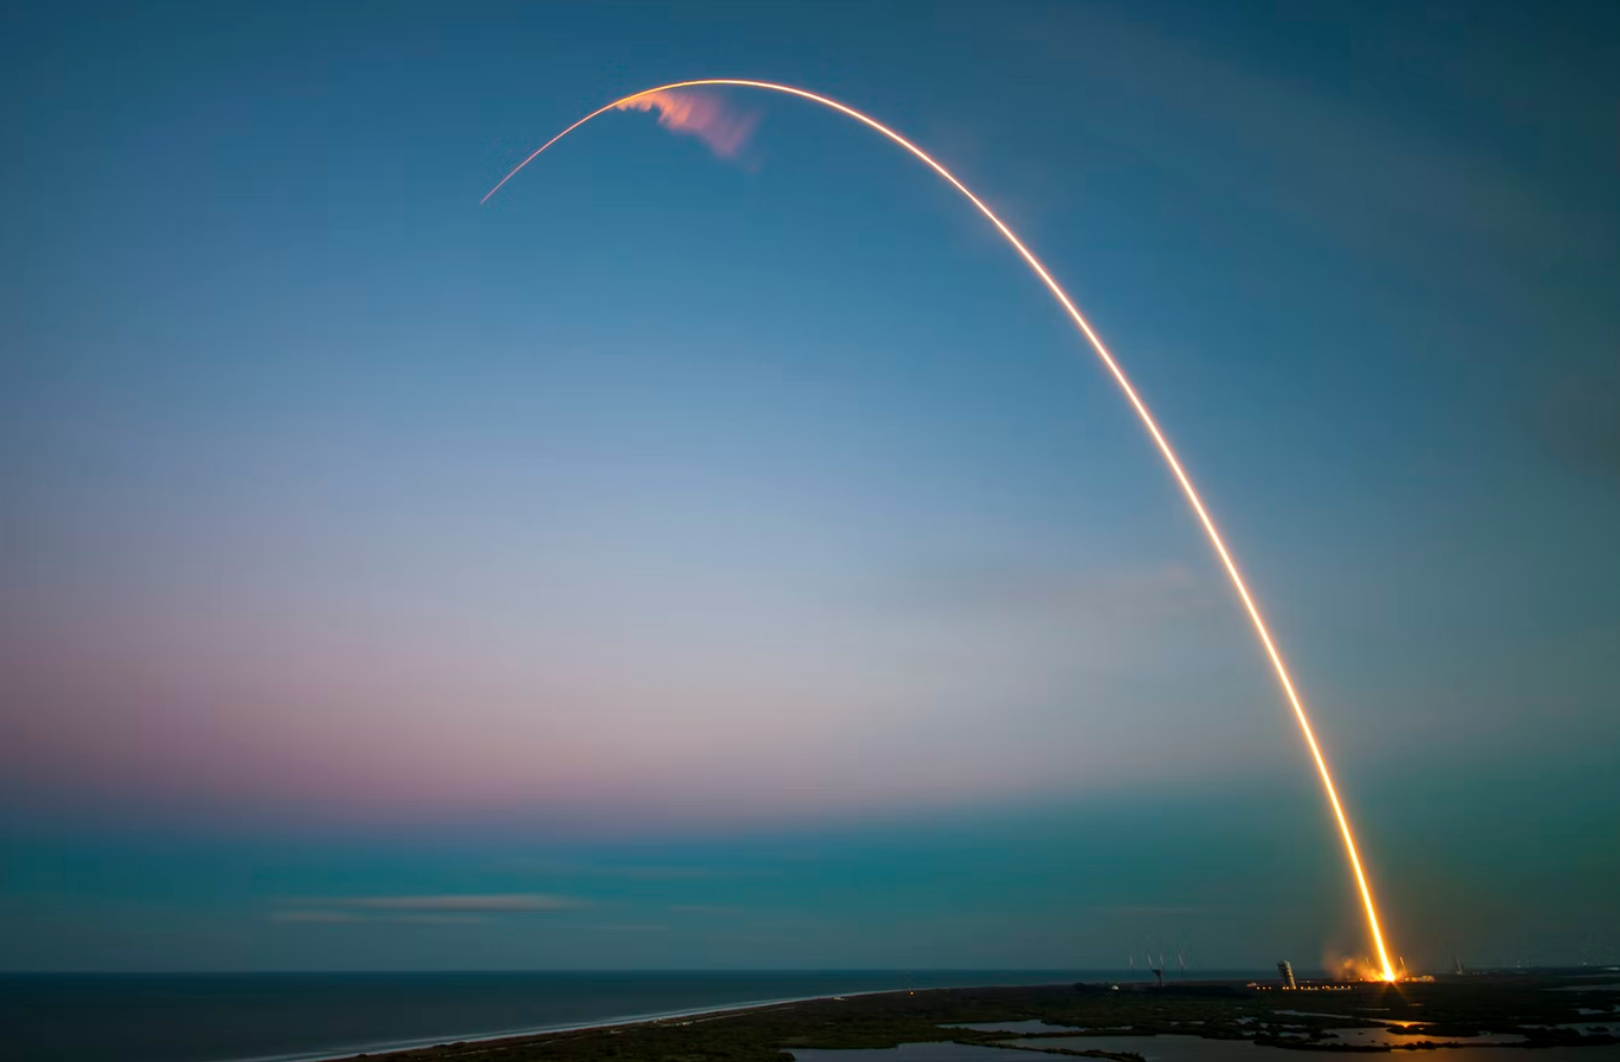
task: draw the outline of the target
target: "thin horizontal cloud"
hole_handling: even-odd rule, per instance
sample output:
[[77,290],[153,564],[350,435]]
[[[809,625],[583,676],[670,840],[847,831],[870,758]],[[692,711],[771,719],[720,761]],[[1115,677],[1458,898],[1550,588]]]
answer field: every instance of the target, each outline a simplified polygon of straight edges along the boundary
[[411,913],[365,914],[356,911],[294,908],[271,911],[265,916],[271,921],[290,924],[323,925],[343,925],[363,923],[380,923],[414,925],[464,925],[486,923],[491,920],[483,914],[455,913]]
[[783,873],[780,869],[755,867],[719,867],[702,865],[604,864],[538,857],[522,857],[499,861],[502,870],[521,870],[533,873],[562,876],[571,875],[623,879],[635,881],[679,881],[775,877]]
[[1124,917],[1141,916],[1161,916],[1203,914],[1210,913],[1210,909],[1198,906],[1181,906],[1128,905],[1124,906],[1093,906],[1085,908],[1090,913]]
[[272,911],[266,917],[271,921],[300,924],[344,924],[357,922],[362,920],[359,916],[349,912],[328,910],[293,909]]
[[729,879],[780,876],[781,870],[766,868],[727,868],[696,866],[630,866],[619,868],[607,868],[596,871],[606,876],[615,876],[642,881],[673,881]]
[[1105,571],[1077,571],[1060,565],[1023,562],[1015,563],[966,563],[954,568],[940,568],[921,573],[908,588],[907,603],[933,610],[963,613],[996,614],[1048,620],[1115,624],[1123,620],[1172,620],[1196,616],[1209,610],[1217,601],[1205,579],[1183,564],[1171,562],[1151,567]]
[[292,898],[283,902],[301,907],[307,905],[327,910],[360,911],[421,912],[524,913],[578,909],[589,905],[586,901],[572,897],[527,893],[502,894],[454,894],[389,896]]

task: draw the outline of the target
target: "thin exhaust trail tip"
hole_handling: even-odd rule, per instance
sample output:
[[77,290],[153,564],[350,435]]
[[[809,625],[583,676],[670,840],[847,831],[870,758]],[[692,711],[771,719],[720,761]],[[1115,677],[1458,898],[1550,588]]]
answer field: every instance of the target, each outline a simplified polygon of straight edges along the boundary
[[485,203],[527,165],[574,130],[601,115],[649,95],[698,86],[729,86],[759,89],[794,96],[830,108],[874,130],[910,153],[958,191],[997,229],[1056,299],[1115,381],[1150,436],[1206,534],[1246,612],[1298,724],[1340,832],[1385,981],[1397,980],[1386,948],[1372,892],[1366,876],[1350,824],[1302,702],[1259,609],[1235,561],[1183,465],[1142,398],[1077,306],[1036,256],[991,209],[944,166],[901,134],[863,113],[827,97],[788,85],[753,80],[716,78],[687,80],[645,89],[612,102],[584,116],[540,146],[502,178],[480,201]]

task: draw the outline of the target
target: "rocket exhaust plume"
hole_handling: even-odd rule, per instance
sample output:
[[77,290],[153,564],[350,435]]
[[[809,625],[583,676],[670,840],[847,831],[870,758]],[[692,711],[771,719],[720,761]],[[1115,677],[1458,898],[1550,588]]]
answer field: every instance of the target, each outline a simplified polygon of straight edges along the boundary
[[758,124],[758,113],[738,114],[730,110],[714,94],[688,90],[679,92],[657,91],[628,98],[615,105],[618,110],[658,111],[660,125],[675,132],[692,135],[703,141],[718,157],[729,159],[736,158]]
[[695,130],[702,121],[669,100],[675,94],[685,94],[692,88],[715,86],[745,87],[786,94],[824,106],[868,127],[910,153],[966,198],[1000,233],[1055,298],[1107,370],[1149,434],[1205,532],[1249,618],[1283,692],[1293,712],[1335,818],[1366,915],[1369,933],[1377,955],[1383,980],[1393,982],[1397,976],[1389,960],[1374,901],[1349,822],[1303,704],[1260,611],[1234,559],[1179,458],[1127,376],[1082,313],[1037,257],[983,201],[941,164],[902,135],[861,112],[829,98],[796,87],[743,79],[698,79],[668,84],[634,93],[593,111],[558,133],[511,170],[480,202],[486,202],[535,158],[571,132],[607,111],[659,109],[662,123],[680,131]]

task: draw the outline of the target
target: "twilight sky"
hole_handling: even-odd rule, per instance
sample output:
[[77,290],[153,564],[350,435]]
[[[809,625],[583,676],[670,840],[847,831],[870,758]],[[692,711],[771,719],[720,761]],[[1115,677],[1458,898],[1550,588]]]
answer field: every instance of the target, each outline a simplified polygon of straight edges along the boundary
[[1275,626],[1339,775],[1400,955],[1423,962],[1575,962],[1620,956],[1620,195],[1620,26],[1610,5],[1435,4],[465,5],[19,4],[0,17],[7,142],[0,186],[0,969],[1116,966],[1147,944],[1185,951],[1194,967],[1315,964],[1366,948],[1340,850],[1294,725],[1205,542],[1128,408],[1051,301],[982,219],[915,161],[852,122],[792,99],[724,89],[685,96],[687,137],[645,112],[601,117],[478,206],[498,177],[561,127],[623,93],[684,77],[745,77],[796,83],[873,113],[939,156],[1025,236],[1092,318],[1185,456]]

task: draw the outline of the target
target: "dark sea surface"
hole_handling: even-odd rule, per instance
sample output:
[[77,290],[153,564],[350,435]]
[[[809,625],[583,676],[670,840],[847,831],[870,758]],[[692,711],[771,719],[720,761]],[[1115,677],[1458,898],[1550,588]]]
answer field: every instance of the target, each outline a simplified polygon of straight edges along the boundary
[[0,1057],[15,1062],[281,1062],[683,1013],[751,1003],[908,988],[1069,982],[1123,976],[1095,971],[936,971],[761,972],[205,974],[143,975],[0,975]]

